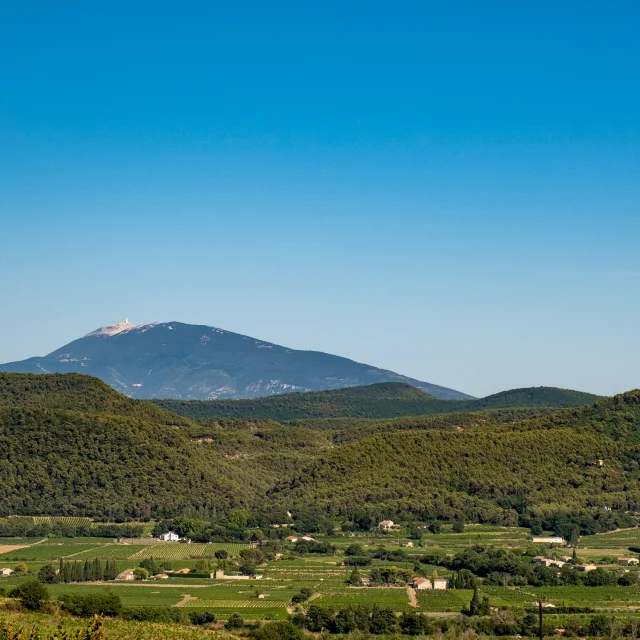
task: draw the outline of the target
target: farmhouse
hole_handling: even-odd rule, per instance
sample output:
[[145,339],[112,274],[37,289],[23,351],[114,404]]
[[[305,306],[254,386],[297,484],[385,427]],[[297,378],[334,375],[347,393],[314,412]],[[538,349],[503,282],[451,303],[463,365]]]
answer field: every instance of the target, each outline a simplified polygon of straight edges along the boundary
[[433,581],[433,589],[436,590],[446,590],[448,587],[448,580],[444,578],[434,578]]
[[566,544],[566,541],[562,537],[558,536],[539,536],[537,537],[533,537],[532,541],[534,544],[538,543],[561,544]]
[[119,574],[116,578],[116,580],[133,581],[135,578],[134,573],[134,569],[127,569]]
[[6,576],[4,577],[10,576],[15,571],[9,568],[3,568],[1,569],[0,570],[0,576]]
[[362,577],[360,580],[360,584],[363,586],[369,586],[371,581],[369,577]]
[[160,535],[158,539],[165,541],[178,541],[180,540],[180,536],[174,532],[173,531],[169,531],[169,532]]
[[254,576],[238,575],[226,575],[223,570],[218,570],[213,573],[210,573],[210,579],[237,580],[258,580],[263,579],[263,575],[259,574]]
[[184,568],[174,571],[175,574],[183,574],[181,575],[189,574],[191,570],[190,568]]
[[169,577],[169,575],[165,573],[161,573],[153,576],[153,579],[168,579]]
[[390,520],[384,520],[379,523],[379,528],[385,530],[389,530],[393,529],[396,525],[394,525],[394,522]]
[[431,580],[427,578],[415,577],[413,580],[413,587],[417,590],[431,590],[433,587]]
[[627,566],[638,565],[640,561],[636,558],[627,558],[619,557],[618,560],[619,564],[623,566]]
[[309,542],[313,541],[314,543],[315,541],[315,539],[311,537],[307,536],[303,536],[301,539],[304,541]]
[[595,570],[598,567],[594,564],[580,564],[574,566],[574,570],[581,572],[587,572]]
[[562,568],[566,562],[562,560],[557,560],[549,558],[542,556],[535,556],[532,563],[549,567],[555,567]]

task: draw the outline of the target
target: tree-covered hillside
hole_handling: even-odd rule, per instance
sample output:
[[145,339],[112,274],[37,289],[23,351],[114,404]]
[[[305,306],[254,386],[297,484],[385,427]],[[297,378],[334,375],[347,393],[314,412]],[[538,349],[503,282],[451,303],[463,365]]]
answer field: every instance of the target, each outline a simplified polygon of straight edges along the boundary
[[567,408],[583,406],[595,402],[599,396],[589,393],[552,387],[533,387],[506,391],[478,399],[467,401],[463,403],[469,411],[513,407],[534,407]]
[[156,405],[173,412],[194,419],[229,419],[289,421],[307,419],[334,418],[386,418],[477,411],[491,409],[529,407],[558,409],[586,405],[596,400],[597,396],[582,392],[546,387],[512,390],[475,400],[439,400],[416,388],[404,383],[382,383],[329,391],[286,394],[249,400],[219,400],[201,401],[153,400]]
[[142,419],[160,424],[188,426],[189,421],[172,413],[159,408],[146,401],[133,400],[119,393],[98,378],[74,373],[64,374],[32,374],[0,372],[0,407],[9,407],[26,406],[47,409],[58,409],[93,413],[110,414]]
[[[126,399],[95,380],[78,376],[3,376],[0,413],[0,514],[85,515],[112,518],[176,515],[187,513],[223,513],[240,506],[261,514],[291,511],[296,516],[313,510],[349,518],[356,512],[498,523],[526,522],[528,518],[549,514],[585,512],[593,517],[607,507],[619,512],[640,510],[640,391],[598,400],[593,405],[550,413],[543,407],[503,408],[480,411],[380,419],[352,418],[312,419],[284,425],[274,421],[221,420],[200,422],[175,418],[151,405]],[[417,394],[414,389],[385,387],[380,401],[414,401]],[[375,402],[376,386],[355,390],[362,402]]]
[[0,514],[39,514],[105,516],[112,518],[125,515],[138,517],[180,512],[191,507],[211,507],[226,508],[243,505],[255,505],[261,495],[249,470],[209,454],[204,448],[188,439],[179,429],[147,423],[138,419],[32,408],[0,408]]

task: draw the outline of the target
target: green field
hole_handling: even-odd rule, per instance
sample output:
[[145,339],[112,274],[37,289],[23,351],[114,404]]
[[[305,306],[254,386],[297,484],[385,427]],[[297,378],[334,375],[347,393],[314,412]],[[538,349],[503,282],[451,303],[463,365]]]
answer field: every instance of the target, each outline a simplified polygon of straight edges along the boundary
[[[328,541],[338,549],[337,554],[303,556],[287,553],[282,559],[270,562],[259,568],[265,580],[214,580],[201,576],[196,579],[173,573],[168,580],[99,584],[52,584],[47,587],[54,599],[64,593],[92,593],[109,589],[118,594],[125,606],[177,607],[189,610],[211,610],[222,620],[239,611],[247,620],[284,619],[292,608],[291,599],[303,587],[312,589],[313,603],[335,609],[351,604],[375,604],[393,609],[397,613],[415,611],[436,615],[456,615],[469,604],[473,593],[468,590],[426,591],[411,592],[404,587],[348,587],[345,582],[352,569],[342,565],[346,546],[357,541],[370,551],[379,547],[404,550],[409,560],[393,562],[374,560],[372,566],[391,565],[413,567],[420,555],[436,549],[451,555],[478,544],[524,549],[530,546],[528,532],[522,529],[479,526],[467,526],[465,533],[457,534],[447,531],[439,535],[429,534],[411,548],[406,548],[407,539],[397,535],[350,535],[316,538]],[[171,561],[172,568],[194,567],[198,558],[209,558],[215,568],[215,550],[224,549],[230,553],[229,563],[250,545],[231,543],[204,544],[160,543],[145,538],[126,545],[111,539],[91,538],[30,540],[9,538],[0,540],[0,544],[13,545],[28,544],[25,548],[7,552],[0,557],[0,566],[12,566],[12,558],[25,558],[30,571],[36,572],[42,565],[61,557],[81,561],[97,558],[117,560],[119,570],[136,567],[145,558]],[[530,607],[540,600],[550,605],[589,608],[599,611],[632,614],[640,610],[640,586],[577,587],[504,587],[479,584],[480,597],[487,596],[492,606],[519,609]],[[629,555],[628,546],[640,545],[640,529],[583,537],[577,554],[598,560],[606,555]],[[445,568],[418,564],[420,573],[430,575],[435,571],[444,578],[450,573]],[[0,579],[0,586],[11,587],[25,578],[18,576]],[[546,553],[563,554],[565,550],[549,548]],[[365,576],[369,569],[362,568],[361,573]]]
[[172,542],[150,544],[130,555],[130,559],[139,560],[152,557],[158,559],[179,560],[193,558],[212,558],[216,550],[226,550],[231,557],[236,557],[241,550],[250,548],[252,545],[245,544],[223,543],[195,544],[173,543]]

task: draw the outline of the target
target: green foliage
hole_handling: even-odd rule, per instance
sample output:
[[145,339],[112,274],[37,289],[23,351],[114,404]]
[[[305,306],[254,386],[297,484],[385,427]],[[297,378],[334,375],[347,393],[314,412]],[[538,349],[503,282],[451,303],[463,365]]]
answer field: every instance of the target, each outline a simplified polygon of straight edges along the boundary
[[229,618],[225,624],[225,628],[231,630],[240,629],[245,626],[245,622],[243,617],[240,613],[234,612]]
[[246,500],[257,501],[253,482],[246,470],[209,455],[201,446],[191,442],[182,431],[132,418],[34,408],[0,408],[0,513],[73,513],[114,518],[147,517],[159,512],[179,512],[188,506],[239,506]]
[[37,629],[32,629],[30,633],[21,628],[0,619],[0,640],[25,640],[28,638],[31,640],[105,640],[102,621],[98,620],[93,620],[85,630],[75,632],[66,631],[61,624],[53,635],[42,636]]
[[169,400],[153,400],[155,404],[172,412],[194,419],[213,419],[274,420],[279,422],[304,419],[349,417],[372,418],[384,418],[404,416],[414,416],[454,412],[465,412],[514,407],[526,407],[561,408],[581,406],[594,402],[598,396],[580,392],[547,387],[514,390],[501,393],[478,400],[439,400],[420,390],[407,384],[390,382],[328,391],[287,394],[249,400],[197,400],[191,401]]
[[105,592],[101,593],[79,594],[62,594],[58,599],[62,605],[63,609],[75,616],[82,617],[102,616],[113,617],[119,616],[122,612],[123,608],[120,598],[117,594],[110,592]]
[[260,628],[250,632],[249,637],[252,640],[301,640],[303,635],[300,629],[289,621],[278,621],[269,623]]
[[0,372],[0,407],[28,407],[53,410],[64,410],[122,416],[168,426],[188,426],[190,421],[145,401],[133,400],[117,392],[108,385],[97,378],[76,373],[44,375]]
[[12,598],[18,599],[26,609],[31,611],[39,609],[45,603],[49,601],[49,593],[45,586],[41,584],[38,580],[32,579],[22,583],[10,591],[8,595]]

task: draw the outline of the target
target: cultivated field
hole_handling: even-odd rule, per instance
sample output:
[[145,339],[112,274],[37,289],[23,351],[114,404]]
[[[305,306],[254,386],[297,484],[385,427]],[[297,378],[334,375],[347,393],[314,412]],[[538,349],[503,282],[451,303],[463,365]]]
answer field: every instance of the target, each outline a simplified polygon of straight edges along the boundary
[[[108,588],[119,595],[124,605],[135,607],[177,607],[189,610],[213,611],[221,621],[238,611],[248,620],[284,619],[293,609],[291,598],[304,587],[312,590],[314,604],[335,608],[351,604],[374,604],[391,608],[396,612],[419,611],[437,616],[456,615],[469,604],[473,593],[469,590],[423,591],[411,593],[404,587],[350,587],[345,583],[353,568],[342,565],[345,547],[354,542],[361,543],[368,551],[381,547],[390,550],[403,549],[408,555],[405,561],[394,562],[374,560],[373,566],[394,565],[408,567],[413,573],[415,564],[423,574],[447,577],[450,572],[443,568],[418,563],[420,555],[436,550],[451,554],[476,545],[526,549],[531,543],[526,530],[516,528],[478,527],[467,526],[463,534],[455,534],[448,530],[440,534],[426,535],[412,547],[406,547],[408,539],[393,535],[350,535],[316,538],[329,542],[338,549],[337,554],[300,556],[286,552],[284,558],[269,562],[258,570],[265,578],[258,580],[212,580],[205,576],[216,567],[215,550],[227,550],[230,564],[247,545],[219,543],[207,544],[161,543],[141,538],[129,544],[101,538],[51,539],[0,538],[0,566],[14,567],[17,557],[25,561],[33,575],[44,564],[63,558],[71,560],[116,559],[119,571],[136,567],[144,558],[170,562],[173,570],[187,567],[193,569],[200,560],[207,559],[207,569],[193,578],[173,573],[168,580],[132,582],[54,584],[47,586],[54,598],[66,593],[96,593]],[[632,615],[640,611],[640,586],[576,587],[511,587],[480,585],[479,597],[487,596],[493,606],[522,609],[534,606],[539,601],[558,607],[587,607],[599,612],[616,612]],[[630,555],[629,547],[640,546],[640,528],[583,538],[578,549],[579,556],[600,562]],[[0,587],[11,587],[25,578],[15,575],[9,578],[0,578]],[[564,554],[568,551],[552,547],[540,547],[541,553]],[[366,575],[370,568],[360,567],[361,574]]]

